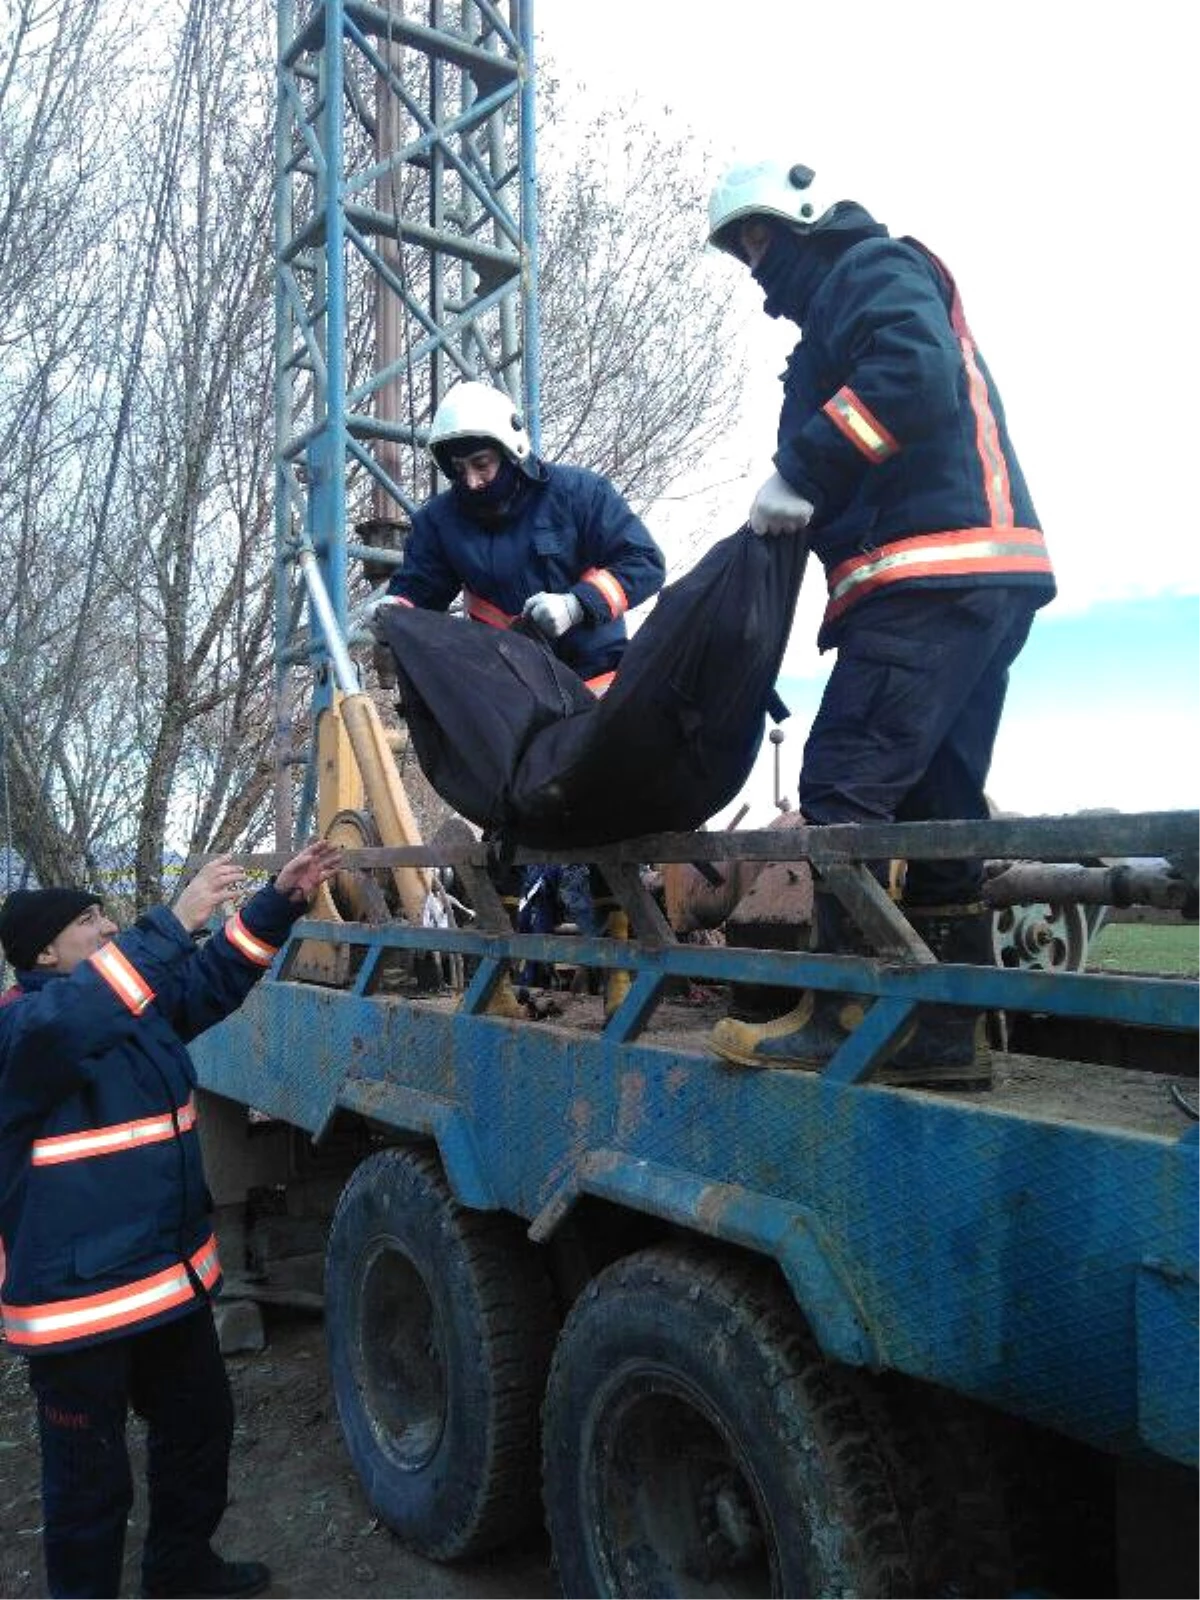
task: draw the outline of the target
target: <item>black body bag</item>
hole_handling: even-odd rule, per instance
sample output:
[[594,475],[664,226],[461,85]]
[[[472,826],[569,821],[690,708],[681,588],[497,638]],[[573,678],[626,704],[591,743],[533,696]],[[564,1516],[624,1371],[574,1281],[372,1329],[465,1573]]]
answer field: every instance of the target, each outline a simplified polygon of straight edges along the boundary
[[383,626],[394,654],[413,746],[430,784],[455,810],[507,843],[533,848],[581,847],[699,826],[738,794],[755,763],[768,713],[777,721],[788,714],[774,691],[807,558],[805,542],[792,536],[756,537],[745,528],[716,544],[689,573],[665,589],[626,650],[614,683],[599,700],[542,640],[408,607],[386,607]]

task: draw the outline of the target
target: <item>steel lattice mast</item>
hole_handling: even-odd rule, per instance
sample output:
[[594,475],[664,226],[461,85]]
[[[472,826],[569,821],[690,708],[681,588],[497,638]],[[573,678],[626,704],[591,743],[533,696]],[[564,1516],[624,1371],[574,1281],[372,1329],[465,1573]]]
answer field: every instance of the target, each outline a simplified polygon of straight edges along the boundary
[[[279,0],[276,147],[276,541],[277,833],[282,844],[292,833],[292,711],[302,683],[312,680],[311,728],[334,695],[322,629],[304,627],[307,595],[298,565],[305,550],[314,553],[339,629],[354,642],[347,599],[348,562],[362,558],[367,576],[378,583],[395,566],[408,517],[435,486],[423,445],[434,408],[458,377],[483,377],[505,385],[523,410],[536,446],[539,429],[535,183],[532,70],[532,0],[428,0],[418,8],[413,0],[323,0],[304,8]],[[295,829],[311,831],[316,793],[316,746],[309,741]]]

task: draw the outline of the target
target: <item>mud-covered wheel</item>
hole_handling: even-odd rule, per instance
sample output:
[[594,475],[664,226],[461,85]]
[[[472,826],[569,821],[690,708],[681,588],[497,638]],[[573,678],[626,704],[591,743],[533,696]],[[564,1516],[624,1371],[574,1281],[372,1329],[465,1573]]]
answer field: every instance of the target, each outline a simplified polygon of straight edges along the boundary
[[886,1472],[858,1403],[856,1375],[823,1360],[790,1299],[768,1270],[737,1258],[682,1247],[650,1249],[612,1265],[583,1292],[566,1321],[553,1361],[543,1419],[543,1471],[547,1521],[560,1578],[567,1596],[886,1596],[913,1592],[905,1538]]
[[357,1168],[339,1199],[327,1247],[325,1317],[332,1381],[342,1429],[351,1459],[374,1511],[401,1539],[429,1558],[447,1560],[477,1553],[524,1533],[538,1517],[538,1414],[557,1323],[551,1290],[539,1257],[512,1216],[464,1210],[454,1199],[436,1157],[419,1147],[378,1151]]
[[862,1387],[865,1409],[890,1476],[906,1530],[917,1594],[931,1596],[981,1597],[1013,1594],[1017,1588],[1015,1557],[1005,1493],[1004,1468],[990,1430],[990,1414],[957,1395],[893,1374],[884,1374]]

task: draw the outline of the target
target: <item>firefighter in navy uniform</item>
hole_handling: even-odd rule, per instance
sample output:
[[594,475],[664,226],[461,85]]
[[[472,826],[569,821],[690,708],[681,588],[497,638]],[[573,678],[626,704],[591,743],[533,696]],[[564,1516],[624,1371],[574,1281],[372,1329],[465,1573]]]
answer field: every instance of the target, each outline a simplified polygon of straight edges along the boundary
[[259,1593],[270,1580],[264,1564],[222,1560],[209,1543],[224,1513],[234,1409],[209,1302],[222,1281],[196,1124],[195,1073],[185,1043],[240,1006],[320,884],[334,872],[341,852],[323,841],[302,851],[201,946],[192,937],[241,883],[240,870],[225,856],[207,864],[183,890],[172,909],[154,907],[120,934],[94,893],[64,888],[12,892],[0,912],[0,942],[18,977],[0,1009],[0,1309],[8,1345],[27,1355],[41,1441],[45,1563],[52,1596],[114,1596],[119,1593],[125,1534],[134,1491],[124,1435],[129,1404],[147,1423],[148,1524],[141,1567],[145,1595],[238,1595]]
[[[665,561],[653,537],[608,479],[587,469],[543,462],[532,451],[530,438],[508,394],[486,383],[470,381],[455,385],[436,408],[427,447],[451,487],[433,497],[415,514],[402,565],[387,587],[389,601],[445,612],[461,591],[467,616],[483,624],[504,629],[521,619],[540,633],[554,653],[599,695],[609,686],[628,642],[624,613],[656,594],[665,580]],[[567,866],[563,884],[581,933],[598,933],[597,917],[587,918],[588,906],[605,907],[609,935],[627,937],[627,915],[607,901],[605,888],[582,866]],[[628,986],[628,974],[612,973],[606,987],[606,1010],[615,1009]],[[519,1016],[514,996],[503,986],[494,998],[493,1009]],[[531,893],[541,868],[528,867],[521,889]]]
[[[838,655],[803,752],[799,807],[809,824],[987,817],[984,786],[1005,696],[1008,670],[1025,642],[1034,614],[1055,592],[1050,561],[990,373],[970,334],[954,282],[942,264],[915,239],[895,239],[860,205],[824,190],[811,168],[767,159],[730,169],[716,185],[709,204],[709,242],[746,264],[765,294],[764,311],[795,322],[803,333],[786,366],[774,472],[756,493],[749,516],[755,534],[806,538],[825,568],[829,596],[817,645]],[[910,862],[904,887],[905,912],[939,959],[990,965],[990,918],[981,903],[982,863],[975,861]],[[716,1053],[743,1065],[820,1067],[862,1017],[861,1008],[846,995],[808,992],[788,1014],[758,1025],[725,1018],[712,1036]],[[982,1018],[967,1010],[929,1007],[878,1077],[913,1084],[987,1086],[991,1072]],[[862,946],[839,901],[817,883],[815,941],[819,951],[853,953]]]
[[450,390],[437,409],[430,430],[428,449],[451,486],[415,512],[401,567],[388,585],[389,598],[425,609],[446,611],[461,591],[467,616],[487,625],[506,628],[523,615],[549,641],[555,653],[598,693],[608,685],[627,643],[624,613],[654,595],[664,583],[665,560],[649,532],[607,478],[586,469],[542,462],[532,451],[529,437],[508,393],[481,382],[462,382]]

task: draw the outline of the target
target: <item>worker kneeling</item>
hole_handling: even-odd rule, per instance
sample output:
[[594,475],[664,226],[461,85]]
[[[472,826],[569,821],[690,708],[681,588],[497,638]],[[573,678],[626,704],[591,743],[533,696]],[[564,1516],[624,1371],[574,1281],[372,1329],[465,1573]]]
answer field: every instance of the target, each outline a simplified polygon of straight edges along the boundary
[[[665,559],[651,534],[608,479],[590,470],[541,460],[509,394],[487,383],[468,381],[452,386],[435,410],[428,439],[429,454],[450,485],[416,511],[400,569],[392,579],[384,602],[446,612],[459,595],[469,619],[497,630],[518,626],[531,631],[598,696],[610,685],[629,641],[624,613],[655,595],[665,580]],[[506,978],[493,993],[489,1013],[514,1017],[526,1015]],[[596,913],[609,937],[628,937],[625,913],[597,902]],[[613,972],[607,985],[606,1010],[613,1011],[629,988],[628,974]]]

